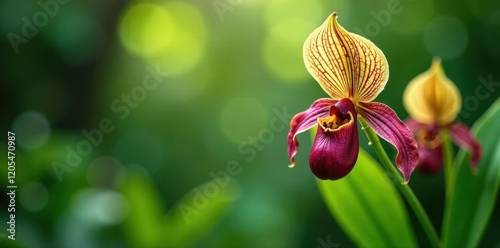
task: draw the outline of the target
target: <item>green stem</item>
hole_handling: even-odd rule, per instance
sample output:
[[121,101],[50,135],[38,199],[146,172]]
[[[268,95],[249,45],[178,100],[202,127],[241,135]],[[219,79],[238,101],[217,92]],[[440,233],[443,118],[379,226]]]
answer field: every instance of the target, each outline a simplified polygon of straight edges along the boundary
[[445,191],[446,203],[450,200],[453,193],[454,184],[455,180],[455,171],[453,165],[453,148],[448,133],[444,131],[441,132],[444,134],[442,146],[443,150],[443,155],[445,179]]
[[369,140],[370,144],[373,148],[379,159],[383,165],[389,173],[390,177],[398,181],[395,183],[397,187],[405,198],[413,210],[421,224],[433,247],[436,248],[440,247],[439,239],[437,233],[423,207],[411,189],[407,184],[399,183],[398,182],[403,182],[403,178],[400,174],[387,155],[380,142],[377,135],[374,131],[362,117],[358,116],[358,119]]

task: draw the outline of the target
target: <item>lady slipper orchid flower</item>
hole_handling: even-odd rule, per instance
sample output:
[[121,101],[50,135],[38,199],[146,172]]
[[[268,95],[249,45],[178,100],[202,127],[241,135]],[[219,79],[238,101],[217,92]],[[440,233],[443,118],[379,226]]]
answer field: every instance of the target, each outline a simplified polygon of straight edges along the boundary
[[290,168],[295,165],[295,158],[299,145],[296,135],[318,125],[317,131],[309,158],[310,169],[318,178],[334,180],[344,177],[351,171],[357,159],[359,148],[358,131],[356,122],[359,116],[365,119],[378,135],[396,147],[397,151],[396,163],[404,178],[404,182],[408,182],[411,174],[418,162],[417,144],[411,132],[390,107],[381,103],[372,102],[383,89],[388,79],[388,64],[383,52],[370,41],[358,35],[347,31],[337,23],[337,14],[334,13],[306,39],[303,49],[304,62],[308,71],[330,97],[316,100],[306,111],[297,114],[291,121],[288,136],[288,153],[291,163]]
[[435,58],[429,70],[420,74],[410,81],[403,95],[404,105],[411,117],[406,122],[415,135],[419,146],[419,150],[420,162],[417,168],[421,173],[434,174],[440,171],[443,163],[443,154],[442,147],[443,131],[448,132],[452,139],[456,144],[469,150],[471,154],[470,161],[473,169],[475,169],[481,157],[481,147],[477,140],[472,136],[467,126],[461,123],[454,121],[461,107],[461,95],[457,88],[451,80],[447,78],[443,69],[439,58]]

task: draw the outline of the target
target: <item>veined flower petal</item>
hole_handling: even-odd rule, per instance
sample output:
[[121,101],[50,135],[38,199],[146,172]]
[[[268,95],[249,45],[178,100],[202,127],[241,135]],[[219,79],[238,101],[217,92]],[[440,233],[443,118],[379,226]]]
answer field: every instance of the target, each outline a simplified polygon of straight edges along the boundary
[[482,154],[482,149],[480,144],[472,135],[468,127],[458,122],[453,122],[455,123],[450,124],[448,128],[450,134],[452,139],[461,147],[468,149],[471,155],[470,157],[470,161],[472,168],[476,168],[480,161]]
[[454,83],[446,77],[439,58],[435,58],[430,69],[411,80],[405,90],[403,97],[403,102],[406,109],[411,116],[419,122],[429,124],[434,122],[443,126],[453,121],[456,117],[461,107],[461,95]]
[[356,34],[347,31],[337,23],[337,14],[334,13],[328,17],[326,21],[309,36],[304,43],[303,52],[304,61],[307,69],[320,85],[333,99],[352,98],[354,102],[368,102],[374,99],[383,89],[388,79],[389,71],[387,61],[383,52],[370,41]]
[[397,149],[396,164],[398,168],[402,173],[404,177],[404,183],[408,182],[411,174],[417,165],[419,160],[419,156],[417,148],[417,144],[410,129],[401,121],[393,110],[385,104],[373,102],[374,103],[359,103],[359,114],[365,118],[366,120],[378,135],[393,145]]
[[342,99],[330,108],[330,116],[323,118],[318,118],[319,125],[311,151],[309,161],[311,171],[319,178],[324,180],[328,179],[333,180],[339,179],[345,176],[351,171],[355,164],[357,159],[359,148],[358,132],[356,123],[357,115],[352,101],[348,99]]
[[306,111],[299,113],[292,118],[290,125],[290,130],[288,134],[288,155],[291,163],[288,167],[292,167],[295,165],[295,161],[294,157],[297,152],[299,145],[296,135],[305,131],[317,124],[317,119],[321,117],[325,117],[329,116],[330,107],[336,103],[337,101],[330,99],[324,98],[316,101]]

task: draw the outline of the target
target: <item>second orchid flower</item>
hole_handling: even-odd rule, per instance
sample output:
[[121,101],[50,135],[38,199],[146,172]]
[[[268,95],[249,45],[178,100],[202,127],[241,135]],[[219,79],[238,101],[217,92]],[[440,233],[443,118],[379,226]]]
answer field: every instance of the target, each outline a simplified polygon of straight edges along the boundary
[[443,164],[443,150],[442,145],[444,132],[447,132],[455,143],[460,146],[469,150],[471,154],[470,163],[474,170],[477,166],[481,157],[481,147],[479,143],[471,134],[468,127],[459,122],[454,121],[461,108],[461,98],[460,93],[451,80],[447,78],[441,65],[441,60],[436,57],[433,61],[430,69],[414,78],[408,85],[403,95],[404,105],[411,117],[406,122],[415,135],[419,146],[419,150],[420,162],[417,168],[421,173],[434,174],[439,172]]

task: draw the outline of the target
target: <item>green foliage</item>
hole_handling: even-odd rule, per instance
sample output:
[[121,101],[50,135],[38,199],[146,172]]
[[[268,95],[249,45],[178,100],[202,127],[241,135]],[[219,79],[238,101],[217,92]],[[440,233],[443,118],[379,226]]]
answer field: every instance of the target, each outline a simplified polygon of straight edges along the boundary
[[[458,18],[459,30],[466,30],[467,49],[443,64],[449,78],[456,83],[464,98],[479,97],[478,110],[462,113],[468,126],[498,97],[500,38],[496,1],[473,1],[460,5],[453,1],[358,1],[300,1],[282,0],[260,1],[186,1],[170,0],[148,1],[91,1],[46,1],[4,1],[2,19],[3,35],[17,34],[27,41],[14,44],[4,35],[2,56],[2,82],[0,86],[3,137],[0,141],[0,184],[3,195],[0,216],[6,221],[7,151],[6,131],[15,131],[19,137],[16,149],[16,202],[18,238],[14,242],[0,238],[0,246],[61,247],[61,243],[81,236],[81,246],[92,242],[97,247],[157,247],[176,246],[231,247],[318,247],[317,237],[324,239],[329,235],[344,248],[353,245],[329,220],[330,214],[314,210],[322,203],[307,165],[308,143],[304,141],[297,157],[297,168],[287,170],[286,141],[290,117],[310,106],[314,99],[328,97],[303,65],[302,46],[306,37],[334,11],[339,14],[339,22],[349,31],[364,34],[383,51],[390,65],[390,80],[376,100],[392,107],[402,119],[406,117],[400,97],[408,81],[428,67],[437,45],[448,53],[452,47],[448,41],[456,38],[448,22],[440,22],[442,15]],[[216,198],[210,198],[209,204],[199,209],[192,204],[195,194],[191,189],[209,180],[207,172],[222,170],[225,162],[235,159],[245,169],[237,176],[245,195],[222,225],[214,226],[232,205],[229,198],[232,183],[222,189]],[[76,204],[82,192],[107,192],[116,190],[117,183],[122,183],[118,192],[128,200],[113,205],[129,211],[112,223],[96,222],[105,211],[95,211]],[[38,111],[50,125],[49,137],[43,145],[34,149],[25,148],[21,141],[23,135],[29,141],[43,131],[36,123],[21,123],[17,120],[25,111]],[[439,212],[443,209],[442,188],[437,188],[421,199],[424,205]],[[101,137],[102,141],[87,147],[84,143],[101,139],[96,133],[89,139],[82,131],[101,130],[100,123],[109,118],[117,128]],[[500,222],[500,218],[492,218],[481,245],[494,248],[499,242],[495,228]],[[47,203],[38,211],[29,210],[32,202],[40,202],[43,197],[29,192],[27,185],[42,184],[47,191]],[[67,162],[68,148],[79,150],[87,154],[74,166]],[[417,189],[438,181],[415,176],[410,187]],[[134,164],[138,164],[151,175],[146,177],[128,170]],[[65,227],[64,222],[85,230],[92,224],[92,232],[80,233]],[[155,70],[170,73],[156,86]],[[187,213],[190,223],[183,221],[183,204],[194,209]],[[442,33],[428,32],[432,24],[441,24]],[[59,178],[54,161],[67,166]],[[111,157],[117,164],[108,164],[99,159],[103,156]],[[443,218],[438,214],[429,214],[436,225]],[[363,179],[360,187],[372,187]],[[127,180],[121,180],[126,169]],[[393,8],[400,10],[386,15]],[[225,6],[216,8],[214,2]],[[340,203],[352,207],[342,199]],[[278,116],[274,109],[284,113]]]
[[[228,187],[220,187],[216,183],[218,179],[214,179],[192,190],[192,193],[185,196],[179,201],[170,213],[167,228],[171,229],[167,232],[172,235],[168,239],[173,247],[184,247],[198,240],[203,235],[209,231],[225,214],[231,205],[230,203],[238,196],[237,187],[234,182]],[[231,180],[228,176],[224,180]],[[219,189],[213,191],[211,189]]]
[[415,247],[417,246],[405,207],[401,198],[390,179],[384,172],[381,166],[363,150],[360,149],[358,159],[354,168],[346,177],[341,180],[335,181],[328,181],[318,180],[319,189],[328,207],[334,218],[352,240],[360,247]]
[[152,247],[158,244],[162,231],[160,228],[160,219],[162,218],[165,207],[162,202],[159,193],[149,179],[139,174],[133,174],[128,176],[122,190],[129,203],[129,216],[125,223],[125,227],[132,246],[141,246]]
[[165,207],[161,200],[160,194],[148,178],[138,173],[135,173],[129,176],[122,190],[127,198],[129,203],[129,217],[124,224],[130,243],[134,247],[186,247],[194,244],[216,224],[225,214],[231,205],[237,194],[234,183],[231,178],[218,178],[208,182],[194,189],[183,197],[169,212],[164,213]]
[[443,240],[447,247],[477,247],[488,223],[491,214],[496,200],[498,189],[500,185],[500,128],[500,100],[497,100],[483,116],[477,121],[472,130],[482,145],[483,152],[483,156],[479,166],[479,175],[474,175],[471,171],[469,164],[469,153],[465,150],[461,150],[457,156],[456,163],[458,165],[456,179],[452,197],[449,204],[446,206],[443,227]]

